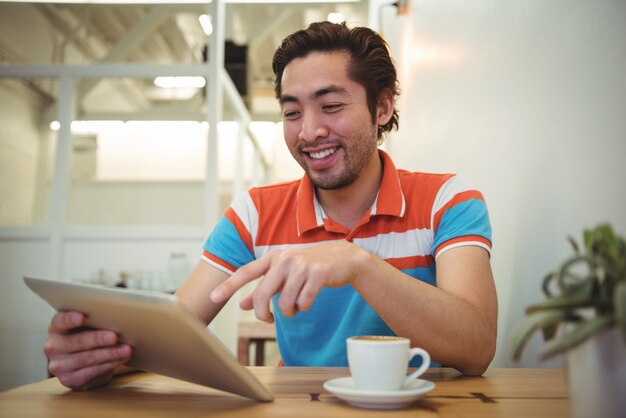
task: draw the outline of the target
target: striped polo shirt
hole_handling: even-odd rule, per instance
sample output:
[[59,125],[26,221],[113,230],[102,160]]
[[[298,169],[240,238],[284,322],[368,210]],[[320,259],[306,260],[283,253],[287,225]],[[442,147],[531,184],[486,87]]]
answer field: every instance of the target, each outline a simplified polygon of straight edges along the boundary
[[[237,198],[223,215],[205,243],[203,259],[219,269],[231,274],[240,267],[276,249],[286,249],[339,240],[347,240],[362,247],[417,280],[436,286],[436,271],[435,262],[438,256],[449,249],[459,246],[472,245],[491,251],[491,229],[487,209],[482,195],[464,179],[453,174],[439,174],[419,173],[396,169],[390,157],[384,152],[379,150],[383,168],[383,176],[377,197],[369,212],[365,213],[355,228],[350,230],[328,218],[316,197],[314,186],[306,175],[300,180],[252,189]],[[284,364],[288,366],[347,366],[345,339],[354,335],[395,335],[377,314],[350,285],[339,288],[322,288],[311,309],[288,319],[276,307],[278,295],[273,297],[278,347]],[[414,318],[418,325],[421,318]]]

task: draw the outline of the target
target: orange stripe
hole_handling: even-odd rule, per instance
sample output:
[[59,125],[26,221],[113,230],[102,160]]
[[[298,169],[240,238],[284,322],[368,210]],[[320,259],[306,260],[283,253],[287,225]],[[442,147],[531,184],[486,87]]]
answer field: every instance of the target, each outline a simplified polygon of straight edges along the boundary
[[436,213],[434,219],[433,231],[437,231],[442,217],[446,210],[460,203],[473,199],[484,200],[483,196],[479,191],[475,190],[468,190],[470,191],[461,192],[457,194]]
[[[258,210],[259,216],[258,221],[259,225],[255,245],[259,246],[301,243],[313,243],[329,239],[328,234],[322,229],[315,229],[300,237],[298,236],[296,210],[297,204],[295,196],[299,182],[291,182],[271,188],[266,187],[261,190],[251,190],[251,197]],[[315,217],[314,213],[307,213],[306,216]],[[301,207],[299,214],[303,214]]]
[[230,271],[234,273],[237,269],[236,267],[218,258],[212,254],[206,251],[203,251],[203,255],[210,260],[215,263]]
[[359,232],[359,236],[364,238],[392,232],[401,233],[409,230],[431,228],[431,212],[433,203],[442,185],[455,175],[453,174],[445,174],[445,175],[422,173],[411,173],[404,170],[398,170],[406,205],[404,217],[400,220],[392,216],[378,216],[375,221],[364,226]]
[[226,211],[224,215],[235,227],[239,235],[250,252],[254,254],[253,247],[252,238],[249,231],[248,231],[243,223],[231,206]]
[[425,256],[416,256],[396,258],[389,258],[385,260],[390,264],[396,268],[401,270],[422,267],[428,267],[436,262],[430,254]]
[[383,151],[379,149],[379,153],[384,170],[380,187],[376,210],[377,214],[399,215],[401,211],[403,195],[399,175],[397,170],[390,157]]

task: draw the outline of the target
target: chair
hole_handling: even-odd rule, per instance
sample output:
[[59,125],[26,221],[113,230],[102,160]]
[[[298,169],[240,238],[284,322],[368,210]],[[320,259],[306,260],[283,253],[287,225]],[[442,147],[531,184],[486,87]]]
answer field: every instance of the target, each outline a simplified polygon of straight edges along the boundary
[[249,362],[250,345],[255,345],[255,366],[263,366],[265,363],[265,341],[276,341],[276,333],[274,324],[270,324],[254,319],[245,319],[238,322],[238,358],[239,362],[246,366],[250,365]]

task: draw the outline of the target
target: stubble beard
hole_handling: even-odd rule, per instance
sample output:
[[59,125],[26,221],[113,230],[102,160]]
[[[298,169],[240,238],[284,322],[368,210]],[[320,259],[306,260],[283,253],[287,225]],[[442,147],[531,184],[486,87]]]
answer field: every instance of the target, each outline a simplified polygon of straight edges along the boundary
[[347,147],[342,141],[341,148],[344,153],[344,162],[342,170],[336,173],[312,172],[304,160],[295,156],[297,161],[316,187],[323,190],[336,190],[344,188],[354,183],[360,175],[363,170],[369,163],[373,153],[377,152],[378,145],[377,134],[377,128],[375,127],[371,130],[358,134],[351,146]]

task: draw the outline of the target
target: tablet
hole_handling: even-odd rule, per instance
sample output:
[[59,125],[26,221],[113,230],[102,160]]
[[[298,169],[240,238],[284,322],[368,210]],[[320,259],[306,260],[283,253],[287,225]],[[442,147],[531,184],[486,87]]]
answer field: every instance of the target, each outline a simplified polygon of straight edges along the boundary
[[75,310],[87,314],[86,323],[89,327],[112,330],[119,334],[122,341],[133,347],[133,354],[127,365],[143,370],[199,384],[262,401],[272,401],[273,395],[245,366],[240,364],[227,348],[214,336],[198,318],[172,295],[138,290],[79,284],[24,277],[25,284],[58,311]]

